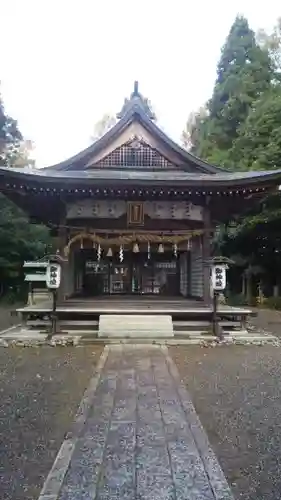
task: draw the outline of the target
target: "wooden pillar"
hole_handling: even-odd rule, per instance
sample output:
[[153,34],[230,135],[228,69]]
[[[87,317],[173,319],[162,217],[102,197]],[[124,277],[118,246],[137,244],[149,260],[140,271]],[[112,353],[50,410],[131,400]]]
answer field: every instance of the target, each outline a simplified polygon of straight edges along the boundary
[[61,262],[62,271],[61,278],[61,284],[59,288],[57,297],[59,302],[63,302],[67,295],[67,289],[68,279],[67,275],[68,271],[68,262],[64,254],[64,249],[67,243],[67,230],[65,226],[65,220],[61,220],[61,224],[58,229],[57,246],[56,250],[59,255],[65,260]]
[[247,291],[247,284],[245,275],[243,272],[242,279],[242,294],[245,298],[246,297]]
[[186,266],[187,274],[187,297],[190,298],[192,294],[191,291],[192,278],[191,273],[191,252],[190,248],[187,252],[186,258],[187,260],[187,268]]
[[202,238],[202,249],[203,271],[203,299],[205,304],[210,304],[211,302],[210,272],[210,266],[209,261],[211,257],[211,218],[210,209],[208,205],[208,199],[206,199],[206,204],[203,210],[203,226],[204,232]]

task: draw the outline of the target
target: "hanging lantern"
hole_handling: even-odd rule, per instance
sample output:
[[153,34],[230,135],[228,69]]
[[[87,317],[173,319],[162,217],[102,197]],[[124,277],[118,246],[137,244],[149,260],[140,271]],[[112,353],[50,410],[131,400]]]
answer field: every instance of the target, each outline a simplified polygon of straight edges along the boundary
[[110,246],[107,252],[107,257],[112,257],[113,255],[113,253],[111,248]]
[[121,263],[123,262],[124,258],[124,250],[122,245],[120,245],[119,254],[119,258]]
[[150,242],[148,241],[147,247],[148,261],[150,259],[151,255],[151,251]]
[[133,253],[139,253],[139,248],[138,243],[135,243],[133,246]]
[[187,243],[187,249],[189,252],[192,248],[192,241],[190,238]]
[[177,253],[178,249],[177,243],[174,243],[173,248],[173,252],[175,257],[177,257]]
[[83,242],[83,238],[81,238],[80,245],[80,249],[83,249],[84,247]]
[[160,243],[158,247],[158,253],[164,253],[164,247],[162,243]]
[[101,247],[99,243],[97,251],[97,260],[100,261],[101,255]]

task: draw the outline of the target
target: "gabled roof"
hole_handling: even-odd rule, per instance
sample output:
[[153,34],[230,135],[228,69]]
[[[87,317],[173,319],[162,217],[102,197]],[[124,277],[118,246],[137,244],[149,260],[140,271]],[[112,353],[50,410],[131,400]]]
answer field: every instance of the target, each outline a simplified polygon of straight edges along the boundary
[[203,189],[215,187],[220,188],[221,186],[231,188],[232,186],[241,187],[252,184],[278,184],[281,179],[281,169],[266,171],[229,172],[225,171],[215,174],[196,174],[179,170],[174,172],[171,179],[171,172],[158,172],[127,170],[91,170],[81,171],[69,170],[65,171],[52,169],[40,169],[20,168],[0,167],[0,181],[3,177],[11,182],[15,181],[31,183],[37,181],[40,185],[55,184],[62,185],[66,182],[69,187],[74,186],[76,187],[83,183],[90,187],[104,185],[118,185],[123,184],[136,186],[146,185],[152,182],[154,186],[165,187],[165,186],[178,187],[196,187],[196,189]]
[[169,148],[178,159],[179,169],[185,171],[190,171],[190,166],[192,166],[194,171],[199,173],[212,174],[227,172],[227,171],[219,167],[210,164],[189,153],[170,138],[154,123],[155,116],[150,107],[148,100],[139,93],[137,82],[135,82],[134,90],[128,101],[126,99],[121,111],[116,117],[120,117],[119,121],[106,133],[100,139],[84,150],[70,158],[52,166],[46,168],[43,170],[56,171],[82,171],[86,169],[89,161],[93,155],[100,152],[133,123],[137,122],[145,128],[151,135],[164,144],[166,148]]
[[[152,194],[162,196],[165,192],[168,196],[192,194],[214,195],[238,193],[245,197],[248,193],[274,190],[281,181],[281,170],[234,172],[210,165],[187,152],[167,136],[155,123],[148,101],[140,95],[136,84],[129,101],[126,101],[119,115],[121,117],[117,124],[100,139],[89,147],[71,158],[51,167],[40,169],[24,169],[0,167],[0,189],[9,196],[18,196],[18,192],[29,199],[32,194],[36,195],[42,193],[72,196],[95,193],[98,197],[103,193],[121,197],[123,189],[126,196],[135,196],[137,187],[140,197]],[[114,162],[112,156],[121,148],[124,153],[124,147],[136,147],[141,153],[141,165],[137,162],[131,164],[131,158],[138,158],[137,154],[128,155],[128,162],[124,163],[122,154],[117,158],[121,159],[119,163]],[[160,153],[161,164],[151,165],[150,156],[145,166],[142,154],[149,149],[155,154]],[[131,134],[135,131],[143,137],[139,142],[139,137],[132,141]],[[146,148],[141,150],[139,146]]]

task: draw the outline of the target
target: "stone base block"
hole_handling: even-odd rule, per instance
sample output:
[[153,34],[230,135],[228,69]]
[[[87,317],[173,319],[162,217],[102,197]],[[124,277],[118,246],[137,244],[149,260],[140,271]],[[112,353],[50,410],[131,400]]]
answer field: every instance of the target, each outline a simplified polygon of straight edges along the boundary
[[172,318],[170,315],[125,315],[120,314],[116,315],[100,315],[98,335],[100,337],[116,337],[120,338],[124,337],[137,338],[169,338],[174,336]]

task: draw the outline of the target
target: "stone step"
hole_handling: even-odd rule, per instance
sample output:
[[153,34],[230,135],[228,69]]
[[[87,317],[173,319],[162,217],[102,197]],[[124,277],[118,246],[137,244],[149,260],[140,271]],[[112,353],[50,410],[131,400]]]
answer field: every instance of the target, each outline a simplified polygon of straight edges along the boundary
[[[212,335],[212,331],[210,327],[207,331],[207,329],[203,329],[201,330],[197,329],[193,330],[185,329],[178,330],[174,329],[174,334],[179,337],[189,336],[194,335],[192,336],[204,335],[208,336]],[[224,336],[249,335],[249,333],[244,329],[238,329],[236,330],[223,330],[222,332]]]
[[[154,340],[152,339],[138,337],[134,338],[121,338],[113,337],[109,338],[81,337],[80,344],[86,344],[104,342],[107,344],[139,344],[150,345],[154,344],[163,345],[201,345],[204,343],[213,345],[217,344],[217,337],[210,335],[195,335],[182,338],[175,337],[171,338],[158,338]],[[226,343],[228,340],[230,344],[243,344],[241,345],[250,344],[254,345],[269,344],[273,344],[279,340],[275,337],[253,337],[246,337],[239,339],[231,337],[225,339]]]
[[[212,335],[200,335],[196,332],[182,336],[166,337],[150,338],[141,336],[129,337],[122,336],[98,337],[97,332],[92,334],[88,332],[76,332],[62,333],[53,336],[54,343],[62,341],[72,342],[76,345],[89,345],[98,343],[119,344],[124,344],[163,345],[187,345],[206,344],[217,345],[217,339]],[[48,338],[45,332],[36,331],[28,329],[24,330],[19,328],[14,330],[8,331],[0,335],[0,347],[1,341],[17,341],[30,343],[44,341]],[[233,335],[225,336],[225,341],[235,344],[243,344],[263,345],[268,344],[279,345],[279,339],[272,335],[268,335],[248,333],[247,334]]]
[[[58,329],[64,333],[79,332],[79,334],[87,333],[90,335],[95,334],[99,328],[99,320],[70,320],[72,319],[58,321]],[[204,321],[173,321],[173,328],[174,334],[182,336],[190,335],[211,334],[211,323]],[[25,323],[24,328],[29,328],[33,330],[39,329],[44,332],[50,329],[50,321],[36,319],[38,320],[30,320]],[[231,334],[240,332],[248,334],[237,322],[219,322],[223,329],[223,334]],[[147,330],[147,324],[144,329],[140,323],[136,324],[135,320],[126,315],[126,332],[129,328],[131,332],[135,332],[142,333]],[[158,326],[158,320],[153,326],[154,336],[161,337],[165,337],[161,329],[162,325]],[[118,316],[114,316],[114,323],[113,321],[114,330],[119,320]],[[151,336],[151,325],[149,325],[149,332],[148,336]],[[123,323],[120,328],[125,332]],[[124,333],[124,336],[128,336],[128,333]],[[143,322],[143,316],[141,316]]]
[[[175,328],[194,327],[199,327],[197,328],[204,327],[208,327],[212,324],[211,321],[203,321],[205,320],[199,321],[188,321],[190,320],[180,321],[174,320],[173,323]],[[236,327],[240,325],[242,323],[239,321],[229,321],[225,320],[227,321],[219,321],[219,325],[223,327],[227,327],[232,326]]]
[[100,315],[98,337],[109,338],[116,337],[120,338],[124,337],[135,338],[161,338],[174,337],[172,318],[170,315],[125,315],[119,314],[118,316],[114,315]]
[[[57,322],[61,325],[67,326],[71,325],[75,326],[79,325],[88,326],[98,326],[98,320],[60,320]],[[35,320],[28,320],[26,323],[27,326],[48,325],[50,324],[50,320],[44,320],[37,319]]]
[[[58,321],[57,325],[57,329],[65,334],[70,333],[74,333],[79,332],[79,334],[86,333],[92,334],[97,333],[98,329],[98,324],[99,324],[98,320],[93,320],[89,321],[83,320],[61,320],[63,321]],[[30,320],[23,325],[23,329],[27,328],[31,330],[41,330],[41,332],[46,332],[50,330],[51,325],[50,321],[44,320]]]

